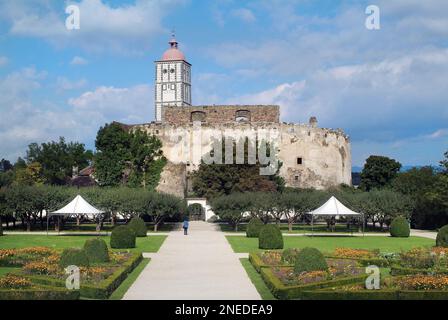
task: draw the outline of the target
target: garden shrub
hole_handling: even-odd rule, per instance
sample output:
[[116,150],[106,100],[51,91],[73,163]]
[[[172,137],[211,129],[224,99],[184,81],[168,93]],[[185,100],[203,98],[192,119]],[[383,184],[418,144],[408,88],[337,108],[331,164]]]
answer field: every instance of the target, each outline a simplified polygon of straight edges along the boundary
[[136,217],[132,218],[128,225],[131,229],[133,229],[137,237],[146,237],[147,235],[147,227],[144,221],[144,220],[139,217]]
[[307,247],[302,249],[297,255],[295,262],[294,269],[294,273],[299,274],[304,272],[319,271],[328,271],[328,266],[324,256],[319,250],[315,248],[311,248]]
[[120,249],[122,249],[135,248],[136,244],[136,235],[133,229],[132,229],[128,226],[117,226],[112,230],[110,242],[111,248]]
[[60,266],[64,268],[71,265],[74,265],[79,267],[84,266],[89,266],[89,260],[84,250],[75,248],[68,248],[63,251],[59,262]]
[[448,247],[448,225],[445,225],[439,230],[436,238],[436,245],[439,247]]
[[262,227],[264,226],[264,223],[258,218],[252,218],[249,222],[247,226],[246,235],[249,238],[258,238]]
[[86,241],[84,245],[84,250],[87,255],[88,258],[90,263],[100,263],[107,262],[110,260],[108,247],[107,246],[106,242],[102,239],[96,238],[98,239],[91,239]]
[[268,224],[263,226],[260,231],[259,238],[259,248],[262,249],[283,249],[284,245],[283,237],[281,232],[279,228],[277,226],[272,224]]
[[392,237],[409,237],[410,235],[410,230],[409,223],[407,219],[403,217],[396,217],[392,222],[390,226],[390,233]]
[[281,258],[281,262],[287,264],[294,264],[296,260],[299,250],[294,248],[288,248],[283,251]]

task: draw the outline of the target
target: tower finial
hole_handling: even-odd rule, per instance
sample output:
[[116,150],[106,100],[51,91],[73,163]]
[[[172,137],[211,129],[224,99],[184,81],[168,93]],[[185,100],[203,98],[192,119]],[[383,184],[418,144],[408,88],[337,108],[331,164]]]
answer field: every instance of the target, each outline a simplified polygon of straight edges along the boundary
[[172,49],[173,48],[178,48],[178,43],[175,37],[175,30],[173,27],[172,33],[172,37],[169,43]]

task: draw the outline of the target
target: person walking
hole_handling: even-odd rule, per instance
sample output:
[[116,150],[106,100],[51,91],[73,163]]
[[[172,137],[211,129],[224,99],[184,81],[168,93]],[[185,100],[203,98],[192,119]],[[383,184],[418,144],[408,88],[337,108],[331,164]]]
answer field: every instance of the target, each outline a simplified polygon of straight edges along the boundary
[[183,223],[184,235],[188,235],[188,233],[189,223],[188,218],[185,218]]

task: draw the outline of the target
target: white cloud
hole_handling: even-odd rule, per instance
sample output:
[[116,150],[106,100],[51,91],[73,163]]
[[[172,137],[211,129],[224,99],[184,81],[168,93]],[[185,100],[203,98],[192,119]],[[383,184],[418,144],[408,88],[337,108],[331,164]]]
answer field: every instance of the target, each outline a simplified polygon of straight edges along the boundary
[[80,47],[86,51],[140,54],[149,47],[149,42],[152,37],[164,31],[161,23],[163,18],[172,7],[183,2],[183,0],[168,0],[158,1],[154,0],[144,1],[137,1],[133,4],[112,6],[100,0],[82,0],[78,2],[68,1],[67,4],[76,4],[80,9],[80,30],[67,30],[65,26],[66,15],[64,15],[65,10],[60,4],[44,1],[28,1],[20,0],[12,2],[1,2],[0,8],[10,25],[10,34],[17,36],[30,36],[45,39],[58,47],[73,46]]
[[9,63],[9,59],[8,58],[4,56],[0,56],[0,67],[2,67],[8,64]]
[[73,65],[79,66],[83,65],[87,65],[89,62],[85,58],[77,56],[76,56],[71,60],[70,64]]
[[232,11],[232,15],[237,18],[245,22],[250,23],[255,22],[256,20],[256,18],[254,14],[251,10],[244,8],[240,8]]
[[[0,119],[0,156],[13,160],[20,156],[24,156],[28,144],[32,142],[42,142],[58,139],[59,136],[63,136],[70,140],[80,141],[92,146],[97,132],[100,126],[113,121],[120,121],[126,123],[145,123],[153,119],[153,88],[148,85],[138,85],[127,88],[100,87],[70,99],[66,102],[56,103],[47,101],[46,98],[36,99],[35,94],[45,87],[45,83],[47,76],[47,72],[40,72],[33,68],[28,68],[8,75],[0,80],[0,111],[2,115]],[[57,81],[71,88],[81,85],[83,80],[72,82],[62,78]]]

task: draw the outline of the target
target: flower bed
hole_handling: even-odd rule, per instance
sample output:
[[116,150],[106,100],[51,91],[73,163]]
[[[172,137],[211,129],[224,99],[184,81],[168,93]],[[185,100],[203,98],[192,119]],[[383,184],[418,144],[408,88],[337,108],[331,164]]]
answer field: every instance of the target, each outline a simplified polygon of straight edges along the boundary
[[292,266],[281,262],[281,251],[264,251],[260,253],[250,253],[249,256],[249,260],[254,267],[257,271],[257,272],[261,272],[261,268],[271,267],[278,266]]
[[391,268],[391,274],[395,275],[426,274],[430,275],[439,274],[448,274],[448,252],[447,248],[433,247],[435,248],[416,248],[399,254],[399,258]]
[[[76,295],[70,295],[65,292],[65,282],[67,275],[64,269],[60,265],[60,252],[49,248],[39,247],[32,248],[5,250],[0,250],[0,266],[15,267],[21,267],[21,270],[15,275],[10,275],[0,278],[0,284],[4,283],[0,288],[5,296],[7,296],[6,291],[24,291],[23,295],[30,298],[35,290],[37,295],[37,299],[61,295],[61,298],[74,298]],[[139,253],[134,254],[126,252],[110,252],[110,261],[106,263],[102,263],[92,264],[87,267],[80,267],[80,273],[81,287],[77,294],[87,298],[103,299],[107,299],[112,293],[138,264],[142,259],[142,255]],[[17,292],[11,295],[11,299],[20,299],[22,296]],[[22,283],[23,287],[14,287],[14,283],[18,285]],[[56,293],[46,292],[56,288]],[[5,284],[10,283],[9,287]]]
[[379,250],[351,249],[353,248],[336,248],[333,253],[325,255],[329,258],[348,259],[352,259],[358,261],[362,266],[375,265],[379,267],[386,267],[390,265],[390,259],[386,258],[380,254]]

